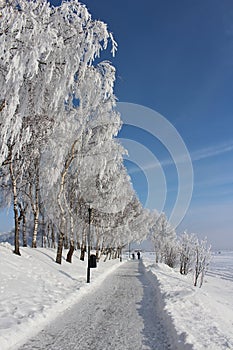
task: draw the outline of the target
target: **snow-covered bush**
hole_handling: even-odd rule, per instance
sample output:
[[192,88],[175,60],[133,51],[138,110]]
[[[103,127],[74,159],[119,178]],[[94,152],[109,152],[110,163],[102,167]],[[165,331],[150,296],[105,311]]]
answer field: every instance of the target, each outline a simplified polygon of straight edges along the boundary
[[197,286],[199,280],[199,286],[201,287],[203,283],[204,276],[209,264],[211,257],[211,247],[208,243],[206,238],[203,240],[198,239],[197,235],[193,234],[190,234],[185,231],[184,233],[179,236],[178,241],[179,252],[180,266],[180,273],[186,275],[192,271],[194,276],[194,286]]
[[193,234],[188,234],[185,230],[185,232],[181,234],[178,238],[179,262],[180,260],[180,273],[186,275],[190,272],[193,266],[194,261],[195,257],[195,253],[194,249],[196,240],[196,236]]
[[151,215],[150,232],[149,239],[154,243],[154,247],[156,256],[156,262],[165,262],[168,266],[173,267],[176,265],[177,257],[177,252],[176,235],[175,231],[168,221],[164,213],[158,214],[155,210]]
[[208,267],[211,257],[211,247],[212,246],[208,245],[207,238],[203,239],[205,240],[196,240],[194,249],[195,249],[194,271],[194,286],[197,286],[198,281],[200,281],[199,284],[200,288],[202,286],[204,278],[204,276]]

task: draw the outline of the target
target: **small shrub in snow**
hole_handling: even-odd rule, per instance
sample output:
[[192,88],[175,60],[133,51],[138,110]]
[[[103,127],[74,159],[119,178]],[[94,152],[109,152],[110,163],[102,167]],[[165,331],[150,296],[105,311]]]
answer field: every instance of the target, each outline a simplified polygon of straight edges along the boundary
[[208,245],[206,237],[205,239],[200,241],[197,238],[195,245],[195,253],[194,272],[194,286],[197,286],[198,281],[200,280],[199,285],[199,287],[201,287],[203,283],[205,273],[209,264],[211,256],[211,246]]

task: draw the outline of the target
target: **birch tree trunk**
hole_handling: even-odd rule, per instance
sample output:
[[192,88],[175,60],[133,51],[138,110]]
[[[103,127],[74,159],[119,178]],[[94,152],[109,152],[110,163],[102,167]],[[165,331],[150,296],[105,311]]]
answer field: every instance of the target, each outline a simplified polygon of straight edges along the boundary
[[81,249],[81,245],[79,239],[77,242],[77,249],[80,250]]
[[44,211],[42,211],[42,238],[41,236],[42,240],[41,241],[42,247],[46,247],[45,248],[47,247],[47,237],[45,233],[45,226],[46,226],[45,222],[45,218]]
[[12,181],[13,199],[14,220],[15,226],[15,233],[14,244],[15,246],[14,253],[18,255],[22,255],[20,254],[19,245],[19,229],[18,210],[18,200],[17,193],[16,180],[13,174],[13,168],[11,174]]
[[18,205],[18,201],[17,186],[17,182],[16,177],[14,173],[12,157],[12,152],[10,148],[9,163],[9,168],[11,179],[12,184],[13,200],[13,204],[14,220],[15,228],[14,247],[15,245],[14,252],[15,254],[20,255],[19,244],[19,224]]
[[65,212],[64,208],[62,204],[62,198],[64,194],[65,179],[68,172],[68,170],[75,156],[75,146],[78,141],[76,140],[73,144],[71,150],[70,155],[69,153],[65,164],[64,169],[61,176],[60,189],[57,199],[59,210],[60,208],[60,213],[61,221],[60,228],[57,251],[56,262],[60,264],[61,264],[62,258],[62,254],[64,238],[65,232],[64,233],[66,220],[65,219]]
[[19,203],[18,206],[19,206],[20,214],[20,218],[19,220],[23,219],[22,220],[22,231],[23,243],[23,247],[27,247],[27,243],[26,226],[26,217],[27,203],[26,205]]
[[37,246],[37,235],[38,231],[39,217],[39,210],[36,210],[34,213],[34,226],[33,231],[32,244],[32,248],[36,248]]
[[197,286],[197,283],[200,272],[199,271],[199,251],[197,247],[196,250],[196,257],[195,262],[194,277],[194,286]]
[[63,245],[65,249],[68,249],[69,247],[68,230],[68,228],[67,219],[65,219],[65,223],[64,234],[64,243]]
[[70,263],[72,263],[72,257],[74,250],[74,245],[72,241],[70,243],[70,247],[68,252],[67,255],[66,261]]
[[60,231],[59,235],[58,244],[57,250],[56,263],[57,263],[61,264],[62,258],[62,254],[63,242],[64,236]]
[[52,225],[51,230],[51,234],[52,244],[52,248],[54,248],[55,250],[56,246],[55,234],[54,229],[54,225],[51,221],[51,227]]
[[23,223],[22,227],[23,243],[23,247],[27,247],[27,241],[26,226],[26,216],[24,211],[23,213]]
[[82,243],[81,246],[80,260],[84,261],[85,259],[86,245]]
[[84,261],[85,257],[86,247],[86,241],[87,237],[86,234],[86,230],[84,227],[82,234],[81,250],[80,255],[80,260],[83,261]]
[[99,257],[100,243],[99,231],[97,227],[96,228],[96,258],[97,262],[99,261]]
[[50,248],[51,248],[51,242],[50,227],[50,220],[47,224],[46,235],[47,247]]
[[36,248],[37,246],[37,238],[39,219],[39,168],[36,164],[36,175],[35,194],[35,203],[33,204],[32,194],[31,196],[33,213],[34,217],[33,238],[32,236],[32,248]]
[[76,247],[79,251],[81,248],[81,241],[80,232],[78,229],[76,232]]
[[70,263],[72,262],[72,257],[74,250],[74,229],[73,218],[70,212],[70,246],[67,256],[66,261]]

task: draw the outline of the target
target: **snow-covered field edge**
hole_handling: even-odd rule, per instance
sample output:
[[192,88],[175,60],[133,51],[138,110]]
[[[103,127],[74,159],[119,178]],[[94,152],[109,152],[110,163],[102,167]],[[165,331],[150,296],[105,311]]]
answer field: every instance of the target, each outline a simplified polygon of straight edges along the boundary
[[96,269],[91,269],[91,283],[87,285],[86,280],[87,261],[79,261],[79,252],[74,253],[72,264],[66,263],[65,258],[67,253],[64,249],[62,265],[56,264],[54,259],[56,253],[54,249],[33,248],[21,248],[21,257],[12,253],[13,247],[7,243],[0,243],[0,293],[1,297],[0,310],[0,345],[1,350],[15,350],[23,344],[30,338],[34,336],[68,308],[80,301],[85,294],[94,292],[106,277],[127,260],[121,262],[117,259],[104,261],[100,260]]
[[174,343],[178,345],[178,349],[193,349],[197,350],[208,349],[214,350],[233,349],[232,324],[233,326],[233,302],[232,298],[233,288],[233,284],[231,280],[225,280],[218,276],[206,276],[203,287],[201,288],[194,287],[191,274],[187,276],[180,275],[179,271],[170,268],[164,264],[156,264],[151,256],[143,256],[143,264],[148,277],[153,286],[158,289],[159,297],[159,307],[163,316],[166,325]]
[[166,298],[161,288],[161,284],[155,273],[153,271],[150,266],[147,266],[147,262],[143,259],[143,266],[152,287],[157,291],[156,298],[156,305],[159,310],[161,316],[163,320],[163,325],[165,326],[165,330],[169,337],[171,344],[173,344],[173,349],[185,350],[189,350],[193,349],[193,346],[187,342],[187,334],[184,332],[179,332],[176,328],[174,324],[174,320],[172,314],[167,310],[166,305]]

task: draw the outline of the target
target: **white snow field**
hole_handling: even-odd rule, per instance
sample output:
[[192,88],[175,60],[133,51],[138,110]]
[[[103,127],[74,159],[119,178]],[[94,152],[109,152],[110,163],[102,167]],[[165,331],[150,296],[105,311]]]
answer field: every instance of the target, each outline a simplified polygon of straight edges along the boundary
[[205,277],[202,288],[194,287],[192,283],[192,274],[183,277],[179,272],[163,264],[155,264],[153,254],[148,255],[144,259],[144,264],[147,272],[153,281],[156,275],[157,283],[161,293],[161,298],[164,302],[164,309],[170,316],[177,332],[180,337],[183,337],[184,341],[193,344],[193,349],[208,349],[210,350],[233,349],[233,252],[224,252],[220,254],[214,254],[208,271]]
[[0,243],[0,291],[1,295],[0,314],[0,350],[62,349],[99,350],[106,349],[127,350],[152,349],[159,350],[208,349],[212,350],[233,349],[232,327],[233,323],[233,277],[232,273],[233,261],[233,253],[215,255],[209,272],[201,289],[192,286],[191,276],[183,276],[163,264],[155,264],[153,254],[143,254],[143,261],[112,260],[98,263],[98,269],[91,269],[91,284],[86,284],[86,263],[79,260],[79,253],[75,252],[72,265],[64,261],[61,266],[54,262],[55,251],[51,249],[41,249],[21,248],[22,257],[12,254],[13,247],[6,243]]

